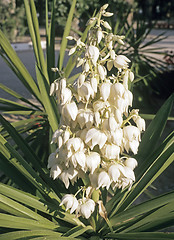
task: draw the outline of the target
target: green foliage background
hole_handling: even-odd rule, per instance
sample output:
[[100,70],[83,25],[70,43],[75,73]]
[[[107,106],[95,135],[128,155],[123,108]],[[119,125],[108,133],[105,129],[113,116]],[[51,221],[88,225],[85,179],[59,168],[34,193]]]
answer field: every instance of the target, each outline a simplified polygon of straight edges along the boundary
[[[41,46],[38,22],[34,0],[24,0],[26,14],[35,56],[36,80],[32,78],[27,69],[14,51],[4,33],[0,30],[0,55],[27,89],[35,98],[38,104],[34,103],[0,83],[0,88],[15,97],[17,101],[0,98],[0,141],[0,166],[2,173],[0,187],[0,229],[1,233],[0,239],[4,240],[23,239],[51,240],[58,239],[132,239],[136,240],[143,239],[154,240],[174,238],[174,233],[165,233],[165,228],[173,226],[174,220],[174,190],[137,205],[132,204],[174,161],[174,132],[170,133],[166,138],[159,142],[173,106],[174,94],[169,97],[155,116],[144,114],[144,117],[152,120],[142,139],[137,157],[139,165],[136,172],[136,181],[131,190],[109,192],[112,196],[106,204],[108,218],[107,222],[96,213],[89,219],[85,220],[65,211],[64,207],[59,206],[62,196],[68,192],[62,182],[58,180],[54,181],[50,178],[47,163],[49,153],[53,151],[49,143],[53,132],[58,129],[59,119],[59,112],[54,98],[49,96],[50,85],[59,75],[51,71],[51,67],[57,66],[70,83],[78,76],[69,77],[75,65],[73,57],[70,57],[66,65],[64,65],[64,59],[67,42],[66,38],[69,34],[77,0],[73,0],[67,20],[60,49],[59,57],[55,60],[55,1],[52,2],[51,19],[48,19],[48,4],[46,0],[46,40],[47,46],[45,56]],[[24,115],[27,119],[9,123],[5,118],[6,114]],[[102,193],[102,200],[106,203],[107,193],[103,188]],[[89,26],[80,37],[85,41]],[[73,193],[75,189],[71,186],[68,190],[69,193]],[[78,188],[78,181],[75,187]]]

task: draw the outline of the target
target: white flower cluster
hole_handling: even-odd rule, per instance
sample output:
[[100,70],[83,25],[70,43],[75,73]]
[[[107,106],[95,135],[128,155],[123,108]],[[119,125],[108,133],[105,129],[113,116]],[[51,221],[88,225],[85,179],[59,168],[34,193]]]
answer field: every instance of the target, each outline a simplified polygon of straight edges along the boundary
[[[88,219],[95,208],[95,202],[91,199],[91,195],[94,190],[104,188],[130,188],[135,180],[134,169],[137,165],[137,160],[127,155],[130,153],[137,154],[139,143],[141,139],[140,136],[141,131],[145,130],[145,121],[138,114],[138,109],[128,110],[132,106],[133,96],[128,87],[128,83],[134,79],[134,75],[128,67],[130,61],[125,55],[117,55],[114,49],[116,44],[124,44],[123,37],[106,32],[106,29],[111,29],[108,23],[100,18],[103,16],[110,16],[113,14],[106,12],[107,4],[101,8],[98,17],[91,18],[88,23],[93,25],[89,31],[86,43],[82,43],[80,39],[76,40],[76,45],[70,51],[70,55],[78,52],[78,56],[77,67],[82,66],[82,72],[74,84],[68,86],[65,78],[57,80],[51,85],[50,94],[56,96],[61,114],[60,128],[53,134],[52,143],[58,144],[56,151],[49,156],[48,163],[48,168],[50,168],[50,174],[54,179],[59,178],[64,182],[66,188],[68,188],[70,183],[73,184],[78,178],[87,179],[87,185],[81,188],[84,196],[77,201],[76,195],[66,194],[61,201],[66,206],[66,210],[70,209],[70,213],[74,212]],[[115,75],[107,74],[115,66]],[[72,37],[67,38],[72,40]]]

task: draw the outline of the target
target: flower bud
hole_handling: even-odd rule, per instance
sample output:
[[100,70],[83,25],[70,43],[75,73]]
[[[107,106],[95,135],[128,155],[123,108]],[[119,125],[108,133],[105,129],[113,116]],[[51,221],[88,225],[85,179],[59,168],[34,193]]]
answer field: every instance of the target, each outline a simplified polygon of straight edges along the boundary
[[98,72],[100,76],[101,80],[104,80],[107,73],[105,67],[101,65],[98,65]]
[[114,50],[110,50],[110,55],[112,60],[115,60],[115,51]]
[[97,43],[99,44],[101,41],[103,37],[103,33],[102,30],[99,29],[97,32]]
[[104,21],[103,20],[102,24],[104,27],[110,30],[112,29],[108,22]]
[[75,52],[77,47],[76,46],[72,48],[71,48],[68,55],[70,56],[71,55],[75,53],[73,52]]
[[85,74],[82,73],[82,75],[81,73],[77,81],[79,89],[81,86],[82,86],[85,80]]
[[50,87],[50,96],[51,96],[55,93],[56,87],[56,86],[55,82],[53,82]]
[[106,10],[108,8],[109,4],[104,4],[101,8],[101,10]]
[[114,62],[112,61],[108,61],[107,64],[107,68],[109,72],[113,67]]
[[129,74],[129,78],[131,82],[134,80],[134,73],[130,71]]
[[110,17],[113,16],[113,13],[109,12],[104,12],[102,15],[106,17]]

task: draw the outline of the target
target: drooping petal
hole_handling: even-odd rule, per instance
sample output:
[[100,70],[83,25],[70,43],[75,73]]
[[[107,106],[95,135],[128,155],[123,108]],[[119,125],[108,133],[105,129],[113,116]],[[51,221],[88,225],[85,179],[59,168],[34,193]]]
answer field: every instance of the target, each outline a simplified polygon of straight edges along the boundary
[[107,82],[103,83],[100,85],[100,94],[103,100],[106,101],[108,98],[110,94],[110,92],[111,84]]
[[114,164],[110,166],[108,170],[108,173],[112,181],[117,182],[117,181],[120,176],[120,171],[118,165],[119,164]]
[[99,173],[98,178],[98,185],[97,189],[99,189],[100,187],[104,188],[105,186],[108,191],[109,188],[111,183],[110,178],[107,172],[103,171]]
[[96,47],[91,45],[91,47],[90,45],[87,51],[90,58],[91,58],[94,65],[95,66],[96,66],[97,61],[99,57],[99,49]]
[[92,175],[96,169],[96,167],[97,169],[101,161],[100,155],[96,152],[91,152],[89,153],[91,154],[87,155],[86,160],[86,164],[91,173]]

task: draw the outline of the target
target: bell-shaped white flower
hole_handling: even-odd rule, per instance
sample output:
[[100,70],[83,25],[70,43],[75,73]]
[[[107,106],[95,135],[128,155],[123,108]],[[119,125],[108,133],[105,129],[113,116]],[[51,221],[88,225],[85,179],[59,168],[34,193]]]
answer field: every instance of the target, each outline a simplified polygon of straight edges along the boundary
[[118,55],[118,57],[117,55],[114,61],[114,66],[119,69],[119,68],[123,69],[128,68],[128,64],[130,61],[126,56],[122,55]]
[[57,141],[58,137],[62,135],[63,131],[62,129],[59,129],[55,131],[52,137],[51,144],[53,143],[57,143]]
[[66,78],[62,78],[60,81],[60,91],[61,91],[66,88]]
[[126,139],[123,140],[125,150],[128,152],[129,152],[129,148],[134,154],[137,154],[139,145],[139,141],[135,140],[129,141]]
[[91,128],[93,124],[94,120],[93,112],[91,110],[87,109],[86,110],[84,109],[80,109],[77,116],[77,121],[79,124],[81,129],[86,125],[87,128]]
[[95,67],[97,62],[97,61],[99,57],[99,49],[96,47],[91,45],[91,46],[88,47],[87,51],[87,55],[91,58],[92,62],[94,65]]
[[83,151],[79,151],[75,153],[71,156],[71,160],[74,167],[76,168],[78,164],[84,171],[86,162],[86,156]]
[[110,178],[107,172],[103,171],[99,173],[98,178],[98,185],[97,189],[99,189],[101,186],[102,188],[106,187],[107,191],[109,189],[111,182]]
[[110,105],[111,104],[107,101],[105,101],[105,102],[101,100],[98,100],[94,102],[93,105],[94,112],[98,112],[97,111],[101,112],[102,115],[107,107],[108,109]]
[[77,81],[78,87],[79,88],[82,86],[85,80],[85,74],[82,73],[82,75],[81,73]]
[[77,138],[72,138],[67,141],[66,145],[68,150],[70,150],[71,148],[72,152],[76,152],[80,150],[83,150],[84,146],[84,144],[82,140],[81,139],[76,137]]
[[70,121],[72,120],[75,121],[78,111],[78,109],[76,104],[73,100],[72,102],[65,104],[62,109],[62,114],[64,118]]
[[89,170],[90,170],[91,174],[95,173],[94,172],[98,167],[101,161],[100,154],[96,152],[90,152],[90,154],[86,156],[86,165]]
[[108,173],[110,178],[113,182],[117,182],[117,181],[120,176],[119,164],[114,164],[110,166],[108,170]]
[[136,160],[137,159],[131,158],[127,158],[124,162],[124,164],[125,166],[130,168],[130,169],[134,170],[134,169],[138,164]]
[[60,97],[61,97],[61,105],[65,105],[66,103],[71,101],[72,95],[71,90],[69,88],[65,88],[63,89],[62,89]]
[[116,146],[121,146],[122,145],[123,137],[123,132],[121,128],[119,128],[114,131],[112,131],[110,132],[111,138],[112,143],[118,145]]
[[63,137],[63,143],[65,143],[69,140],[70,136],[70,132],[67,128],[63,133],[62,139]]
[[112,94],[114,95],[112,95],[114,98],[120,96],[118,97],[122,97],[125,91],[125,89],[123,85],[124,84],[118,83],[116,83],[112,85],[111,90],[112,88]]
[[122,173],[124,176],[125,177],[132,180],[133,181],[135,181],[135,176],[133,170],[126,166],[125,165],[124,170]]
[[59,177],[60,173],[61,175],[62,170],[59,165],[55,164],[57,165],[54,165],[52,166],[50,171],[50,175],[53,179],[54,180]]
[[104,145],[106,143],[107,137],[102,131],[98,130],[95,128],[91,128],[91,129],[87,131],[85,142],[85,143],[89,145],[92,150],[96,145],[99,145],[100,150]]
[[95,209],[95,203],[92,199],[88,199],[84,198],[85,199],[79,199],[79,208],[78,206],[77,212],[83,217],[87,219],[89,218],[94,211]]
[[116,146],[118,145],[112,144],[106,144],[102,147],[104,148],[101,148],[101,152],[104,158],[109,159],[107,160],[114,159],[118,159],[119,157],[120,151],[120,147]]
[[94,97],[94,92],[92,88],[90,83],[89,82],[85,82],[80,86],[82,87],[78,88],[78,94],[81,100],[88,101],[89,101],[90,97],[94,98],[92,97]]
[[52,153],[49,155],[47,168],[50,168],[57,164],[57,162],[56,153],[54,153],[56,152]]
[[78,173],[78,171],[73,168],[70,168],[63,170],[61,174],[60,173],[59,177],[63,182],[64,183],[66,188],[68,188],[70,183],[69,181],[73,182],[77,177]]
[[66,211],[70,209],[72,210],[70,210],[70,214],[71,214],[77,209],[79,205],[78,201],[74,195],[70,194],[66,194],[66,196],[65,194],[61,201],[60,206],[65,205],[66,209]]
[[123,98],[127,103],[127,106],[132,106],[133,99],[133,95],[132,92],[131,92],[128,90],[127,89],[124,93]]
[[140,131],[145,131],[145,120],[139,116],[134,119],[136,120],[134,120],[137,126]]
[[134,140],[129,142],[129,147],[134,154],[137,154],[139,145],[139,141]]
[[106,101],[108,98],[110,94],[110,92],[111,84],[109,82],[105,82],[101,84],[100,87],[100,94],[103,100]]
[[118,97],[115,101],[115,105],[117,109],[119,109],[121,113],[127,112],[128,105],[127,101],[123,98]]
[[58,86],[60,85],[55,82],[53,82],[50,87],[50,96],[54,95],[56,91],[57,91],[59,87]]
[[132,140],[139,141],[140,141],[140,131],[137,127],[130,125],[129,126],[125,126],[123,129],[123,134],[125,139],[127,139],[129,141],[134,141]]

